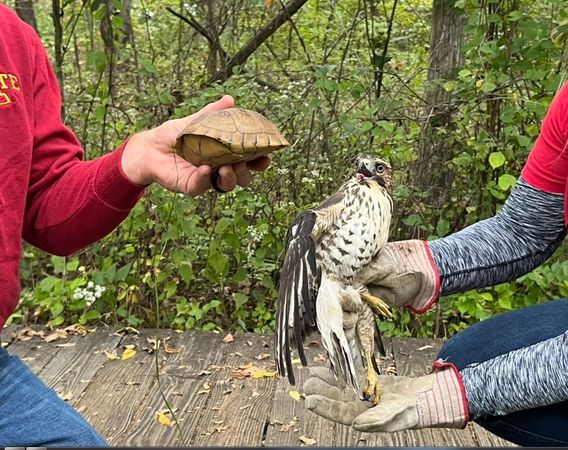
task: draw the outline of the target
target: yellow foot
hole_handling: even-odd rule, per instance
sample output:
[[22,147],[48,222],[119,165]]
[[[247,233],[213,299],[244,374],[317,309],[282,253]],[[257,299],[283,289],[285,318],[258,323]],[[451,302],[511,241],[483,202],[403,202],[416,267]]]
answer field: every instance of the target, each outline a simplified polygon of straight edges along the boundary
[[367,369],[366,384],[363,393],[366,399],[376,404],[380,401],[381,395],[381,389],[379,377],[375,370],[369,357],[365,354],[365,358],[367,361]]
[[361,292],[360,295],[362,300],[364,300],[371,308],[375,314],[383,316],[387,318],[392,318],[392,313],[389,306],[383,301],[379,298],[374,296],[368,292]]

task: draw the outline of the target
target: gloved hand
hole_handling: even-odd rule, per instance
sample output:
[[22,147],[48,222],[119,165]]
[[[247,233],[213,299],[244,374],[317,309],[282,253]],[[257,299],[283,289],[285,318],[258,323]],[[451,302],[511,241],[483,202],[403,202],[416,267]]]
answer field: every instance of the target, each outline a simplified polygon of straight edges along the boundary
[[458,373],[453,366],[443,366],[431,374],[419,377],[391,376],[379,376],[383,394],[379,403],[375,406],[369,402],[361,401],[352,389],[347,388],[327,367],[315,367],[310,370],[312,376],[304,383],[305,404],[308,409],[321,416],[333,421],[347,425],[352,425],[355,430],[366,432],[391,432],[429,427],[462,428],[470,421],[465,392]]
[[422,313],[428,310],[439,297],[440,285],[440,279],[438,271],[434,264],[427,242],[419,240],[408,240],[389,243],[385,246],[378,256],[358,275],[354,282],[359,285],[367,286],[371,293],[391,306],[407,308],[416,313]]

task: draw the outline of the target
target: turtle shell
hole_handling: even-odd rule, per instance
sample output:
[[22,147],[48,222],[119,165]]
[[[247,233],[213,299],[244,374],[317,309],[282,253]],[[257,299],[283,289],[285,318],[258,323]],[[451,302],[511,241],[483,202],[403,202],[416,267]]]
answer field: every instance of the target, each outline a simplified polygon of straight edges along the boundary
[[249,161],[288,146],[288,142],[271,122],[265,117],[255,111],[239,108],[229,108],[200,114],[191,122],[185,128],[177,138],[175,147],[176,153],[194,165],[209,165],[213,168],[240,161]]

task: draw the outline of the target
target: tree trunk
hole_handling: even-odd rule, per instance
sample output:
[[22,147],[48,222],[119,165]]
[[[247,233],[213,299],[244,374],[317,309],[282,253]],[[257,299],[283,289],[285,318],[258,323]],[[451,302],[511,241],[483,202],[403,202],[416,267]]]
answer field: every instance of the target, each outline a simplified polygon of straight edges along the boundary
[[231,59],[223,70],[218,71],[215,75],[209,79],[205,85],[209,85],[218,81],[224,82],[231,77],[234,68],[245,63],[248,58],[271,36],[305,4],[308,0],[290,0],[270,22],[259,30]]
[[33,2],[33,0],[16,0],[15,5],[16,12],[20,18],[34,28],[39,35]]
[[208,27],[208,33],[210,37],[208,41],[209,47],[209,51],[206,63],[206,66],[209,78],[213,77],[217,72],[218,68],[219,42],[219,24],[216,4],[216,0],[208,0],[206,5],[207,9]]
[[450,197],[453,178],[452,172],[445,167],[454,156],[456,147],[451,136],[453,110],[451,104],[452,92],[442,86],[443,82],[453,79],[463,64],[464,20],[463,10],[455,8],[455,0],[434,0],[433,4],[427,82],[425,94],[426,106],[424,110],[422,133],[418,148],[418,159],[416,167],[415,183],[418,190],[424,194],[429,206],[439,214],[433,218],[433,225],[443,216]]
[[62,112],[61,110],[62,118],[64,115],[64,82],[62,65],[63,67],[63,30],[61,20],[63,15],[63,11],[59,0],[52,0],[52,12],[51,14],[54,27],[54,44],[55,64],[54,68],[61,93],[62,101]]

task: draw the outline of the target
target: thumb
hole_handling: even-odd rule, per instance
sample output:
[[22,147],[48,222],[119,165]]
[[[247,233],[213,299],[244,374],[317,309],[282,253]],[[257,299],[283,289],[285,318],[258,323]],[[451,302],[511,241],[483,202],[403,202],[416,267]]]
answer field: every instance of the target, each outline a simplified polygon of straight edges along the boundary
[[233,97],[229,95],[224,95],[222,98],[214,102],[208,104],[201,109],[199,113],[210,112],[233,107],[235,103]]

